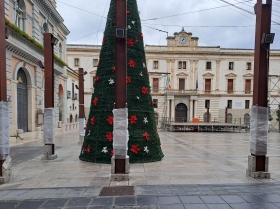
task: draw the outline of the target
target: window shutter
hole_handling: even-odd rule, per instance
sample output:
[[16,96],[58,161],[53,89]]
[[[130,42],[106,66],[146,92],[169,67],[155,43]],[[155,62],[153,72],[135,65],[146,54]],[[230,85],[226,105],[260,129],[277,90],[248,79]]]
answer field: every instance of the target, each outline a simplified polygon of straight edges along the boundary
[[251,79],[246,79],[245,86],[245,93],[251,93]]
[[179,90],[185,90],[185,79],[179,79]]
[[233,92],[233,79],[228,79],[228,92]]
[[211,79],[205,79],[205,91],[211,91]]
[[153,90],[156,92],[158,92],[159,84],[159,79],[157,78],[153,78]]

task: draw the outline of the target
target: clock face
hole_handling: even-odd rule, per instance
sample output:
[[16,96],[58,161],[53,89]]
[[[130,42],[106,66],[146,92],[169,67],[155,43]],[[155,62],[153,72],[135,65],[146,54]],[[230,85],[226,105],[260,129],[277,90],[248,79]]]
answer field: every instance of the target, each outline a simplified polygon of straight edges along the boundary
[[187,39],[186,37],[180,37],[180,42],[181,44],[185,44]]

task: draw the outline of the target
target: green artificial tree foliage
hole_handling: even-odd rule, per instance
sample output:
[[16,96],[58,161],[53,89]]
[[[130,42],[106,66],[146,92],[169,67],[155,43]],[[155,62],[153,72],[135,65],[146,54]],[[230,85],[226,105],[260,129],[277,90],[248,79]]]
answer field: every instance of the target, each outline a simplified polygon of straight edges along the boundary
[[[128,152],[130,163],[143,163],[160,161],[163,157],[160,140],[157,130],[154,114],[152,99],[150,92],[149,76],[147,67],[140,19],[136,0],[127,0],[127,77],[126,81],[127,85],[128,128],[129,133]],[[80,159],[84,161],[96,163],[111,163],[111,158],[113,154],[113,113],[115,98],[115,65],[115,0],[111,0],[101,51],[94,86],[94,91],[92,95],[90,112],[88,118],[85,136],[80,155]]]

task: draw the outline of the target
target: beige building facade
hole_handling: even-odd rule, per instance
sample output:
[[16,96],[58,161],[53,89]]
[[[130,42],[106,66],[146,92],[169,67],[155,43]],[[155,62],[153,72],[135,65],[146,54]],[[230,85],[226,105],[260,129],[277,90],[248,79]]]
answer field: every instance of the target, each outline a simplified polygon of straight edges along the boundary
[[[209,105],[210,119],[213,122],[225,122],[226,118],[226,106],[227,108],[227,122],[238,123],[246,123],[250,114],[250,109],[252,105],[254,66],[254,50],[250,49],[227,49],[219,47],[212,47],[198,46],[198,38],[183,30],[167,38],[167,45],[163,46],[155,45],[145,45],[147,66],[150,73],[150,84],[156,112],[160,126],[160,122],[168,118],[172,121],[183,122],[188,122],[193,120],[193,118],[199,118],[200,122],[207,120],[207,108]],[[87,96],[85,103],[87,114],[89,110],[92,92],[93,81],[99,57],[101,46],[79,45],[67,45],[67,63],[74,69],[78,67],[83,67],[90,73],[85,81],[85,89]],[[280,50],[272,50],[270,58],[270,77],[269,85],[271,98],[271,108],[277,108],[278,102],[273,98],[277,98],[280,102],[280,97],[278,97],[280,84]],[[168,84],[171,84],[171,88],[168,88]]]
[[[5,10],[6,24],[10,30],[10,35],[6,42],[7,81],[9,107],[10,125],[10,135],[15,136],[18,129],[22,129],[25,132],[35,132],[37,127],[41,125],[38,121],[37,113],[43,112],[44,108],[44,93],[45,86],[44,77],[44,70],[39,66],[38,61],[44,62],[43,37],[45,32],[52,33],[59,40],[58,44],[53,48],[56,56],[54,67],[55,73],[55,93],[54,91],[56,114],[56,121],[62,120],[63,124],[67,122],[66,114],[67,84],[67,78],[66,74],[67,70],[65,66],[66,52],[66,42],[67,36],[70,32],[63,23],[64,21],[56,9],[56,4],[55,0],[5,0]],[[65,106],[59,107],[60,103]]]

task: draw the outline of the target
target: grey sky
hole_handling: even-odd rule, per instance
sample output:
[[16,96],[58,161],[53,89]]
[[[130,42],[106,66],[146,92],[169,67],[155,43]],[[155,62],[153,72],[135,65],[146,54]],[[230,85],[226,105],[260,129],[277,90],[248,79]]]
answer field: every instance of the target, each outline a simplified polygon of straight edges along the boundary
[[[219,0],[138,0],[138,8],[140,12],[140,17],[142,21],[142,27],[145,44],[154,45],[166,45],[166,38],[167,34],[147,27],[147,26],[166,31],[168,31],[169,37],[175,32],[180,32],[183,25],[186,32],[191,32],[194,36],[199,38],[199,45],[220,46],[223,48],[254,48],[255,28],[255,16],[246,12],[230,6],[220,7],[227,4]],[[65,20],[65,24],[71,32],[68,38],[68,43],[73,44],[101,44],[106,21],[106,19],[100,16],[107,16],[110,0],[57,0],[57,9]],[[270,46],[273,49],[280,49],[280,0],[273,0],[273,10],[272,20],[279,23],[278,25],[273,23],[272,28],[272,32],[276,33],[274,44]],[[225,0],[253,13],[254,13],[253,7],[256,2],[256,0]],[[247,26],[245,27],[212,27],[214,26]],[[158,18],[160,19],[144,21],[153,18]],[[188,13],[190,14],[179,15],[177,14]],[[210,9],[216,7],[222,8]],[[179,16],[167,17],[173,15]],[[92,13],[98,14],[99,16],[93,14]]]

